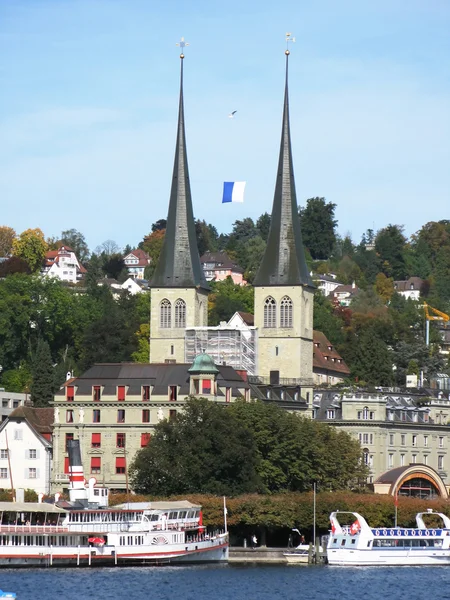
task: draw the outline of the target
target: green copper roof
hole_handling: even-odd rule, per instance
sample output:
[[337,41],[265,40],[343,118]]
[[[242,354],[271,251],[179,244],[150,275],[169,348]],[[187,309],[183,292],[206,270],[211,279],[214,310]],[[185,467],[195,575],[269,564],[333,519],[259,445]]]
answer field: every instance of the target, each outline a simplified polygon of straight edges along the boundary
[[183,55],[181,61],[180,92],[177,138],[173,174],[165,236],[162,250],[154,273],[150,283],[150,287],[170,288],[179,287],[200,287],[208,290],[198,251],[193,213],[187,157],[184,118],[183,85]]
[[302,285],[313,286],[307,267],[302,239],[298,214],[291,146],[289,112],[288,81],[288,52],[286,52],[286,72],[284,106],[280,150],[276,184],[271,219],[271,225],[266,250],[259,269],[254,281],[254,286],[283,286]]
[[215,375],[219,373],[219,371],[216,366],[212,357],[205,353],[203,353],[195,357],[193,364],[188,370],[189,373],[194,374],[213,374]]

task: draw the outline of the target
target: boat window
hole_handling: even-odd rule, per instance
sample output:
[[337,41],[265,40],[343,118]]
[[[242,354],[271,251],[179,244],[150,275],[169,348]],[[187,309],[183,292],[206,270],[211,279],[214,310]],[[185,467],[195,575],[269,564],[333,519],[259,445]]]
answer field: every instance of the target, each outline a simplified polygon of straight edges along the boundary
[[351,541],[352,544],[355,544],[356,543],[356,539],[353,538]]
[[346,542],[346,539],[343,539],[341,542],[341,546],[344,546]]
[[371,547],[371,543],[372,543],[370,539],[367,544],[367,547],[370,548]]
[[151,516],[151,521],[157,521],[159,520],[159,516],[158,514],[154,514],[152,515]]
[[183,511],[179,513],[179,518],[182,519],[186,518],[187,511]]
[[172,520],[177,519],[177,513],[178,515],[177,511],[172,511],[171,513],[170,511],[168,518]]
[[333,544],[336,544],[337,542],[337,538],[334,538],[333,540]]

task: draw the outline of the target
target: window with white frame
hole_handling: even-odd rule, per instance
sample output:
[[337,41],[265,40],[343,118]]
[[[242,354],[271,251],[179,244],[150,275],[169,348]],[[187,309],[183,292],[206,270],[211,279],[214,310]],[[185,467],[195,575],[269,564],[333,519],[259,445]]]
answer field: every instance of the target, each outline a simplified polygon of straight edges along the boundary
[[29,449],[28,452],[28,458],[31,459],[37,459],[37,450],[35,449]]
[[37,477],[37,469],[35,468],[29,468],[28,471],[28,477],[31,479],[36,479]]
[[415,464],[417,463],[417,454],[412,454],[412,463]]
[[401,436],[401,445],[404,446],[406,445],[406,436],[407,435],[403,434]]
[[327,419],[335,419],[335,410],[333,409],[328,409],[327,412]]
[[266,298],[264,305],[264,328],[276,328],[276,302],[274,298],[270,296]]
[[441,471],[444,469],[444,456],[442,455],[438,455],[438,470]]
[[20,442],[23,438],[23,433],[21,429],[15,429],[14,432],[14,440],[19,440]]
[[6,468],[0,468],[0,478],[3,479],[7,479],[8,477],[8,469]]
[[388,455],[388,467],[391,468],[393,467],[394,463],[394,456],[392,453]]
[[390,435],[389,433],[389,443],[390,445],[394,445],[395,441],[395,436],[392,432]]
[[171,302],[167,299],[163,299],[160,304],[160,328],[171,328]]
[[280,328],[292,328],[293,324],[293,303],[290,297],[284,296],[280,303]]
[[177,299],[175,303],[175,328],[186,328],[186,303],[181,299]]
[[426,434],[424,437],[424,447],[428,447],[428,437]]
[[417,446],[417,435],[413,434],[412,437],[412,446],[415,447]]
[[443,448],[444,446],[444,438],[445,437],[441,436],[439,438],[439,448]]
[[364,407],[363,410],[363,420],[367,420],[369,417],[369,411],[368,407]]
[[400,466],[404,466],[405,464],[405,454],[401,454],[400,457]]
[[0,449],[0,459],[7,459],[8,457],[8,450],[6,449]]
[[423,457],[423,461],[425,465],[428,465],[428,455],[425,454]]

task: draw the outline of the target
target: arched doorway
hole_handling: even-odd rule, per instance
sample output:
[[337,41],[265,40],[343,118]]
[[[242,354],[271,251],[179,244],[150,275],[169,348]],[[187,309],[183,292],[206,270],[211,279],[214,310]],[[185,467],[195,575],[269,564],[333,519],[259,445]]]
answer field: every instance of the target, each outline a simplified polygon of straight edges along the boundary
[[377,493],[419,498],[422,499],[428,499],[441,498],[448,499],[448,493],[444,482],[437,471],[426,465],[420,464],[411,464],[408,466],[400,467],[389,470],[380,476],[374,483],[374,491]]

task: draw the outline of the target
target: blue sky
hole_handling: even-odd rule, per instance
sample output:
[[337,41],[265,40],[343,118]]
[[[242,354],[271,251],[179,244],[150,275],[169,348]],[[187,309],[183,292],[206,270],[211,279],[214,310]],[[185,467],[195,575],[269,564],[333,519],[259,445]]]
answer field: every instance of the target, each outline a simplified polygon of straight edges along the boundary
[[[183,35],[190,44],[185,62],[185,104],[189,166],[195,215],[227,233],[235,220],[271,211],[279,145],[283,92],[285,32],[291,30],[296,37],[290,60],[290,99],[295,173],[299,205],[312,196],[323,196],[337,205],[338,230],[358,241],[366,228],[378,229],[390,223],[404,224],[408,236],[428,221],[449,218],[450,194],[450,2],[446,0],[287,0],[282,4],[271,0],[191,0],[0,0],[0,225],[10,225],[18,231],[39,226],[47,236],[58,236],[63,229],[75,228],[84,233],[91,249],[110,238],[122,246],[137,244],[157,219],[166,217],[175,144],[179,75],[179,52],[175,44]],[[222,181],[247,180],[246,203],[221,206]],[[226,116],[231,110],[238,111],[233,121]]]

